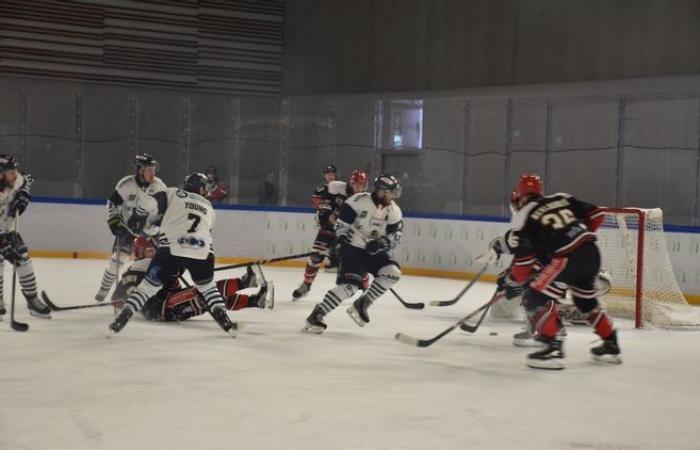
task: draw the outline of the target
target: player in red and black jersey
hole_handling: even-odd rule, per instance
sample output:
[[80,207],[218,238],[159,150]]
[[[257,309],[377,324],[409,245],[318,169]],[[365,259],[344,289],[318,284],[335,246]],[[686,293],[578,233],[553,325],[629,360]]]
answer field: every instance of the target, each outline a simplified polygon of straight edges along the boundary
[[[507,283],[525,285],[523,305],[539,341],[546,345],[543,350],[528,355],[527,365],[536,368],[563,369],[563,337],[558,335],[561,325],[557,300],[563,298],[568,289],[572,292],[574,303],[604,342],[591,350],[595,359],[619,363],[619,349],[616,332],[610,318],[597,300],[599,292],[595,284],[600,270],[601,258],[596,242],[595,232],[603,220],[603,213],[594,205],[581,201],[570,195],[562,193],[544,196],[542,183],[538,175],[526,174],[521,177],[516,189],[515,210],[510,229],[503,238],[493,242],[491,246],[493,252],[513,253],[513,266]],[[535,263],[543,259],[548,262],[539,272],[535,273]]]
[[[195,287],[182,287],[178,279],[174,279],[169,285],[165,286],[153,297],[147,300],[141,312],[147,320],[160,321],[182,321],[207,312],[206,304],[199,301],[201,297]],[[274,305],[274,286],[265,280],[259,267],[252,268],[249,266],[245,274],[241,277],[218,280],[215,285],[224,298],[225,306],[228,310],[237,310],[251,307],[272,309]],[[132,247],[135,260],[119,281],[112,297],[112,302],[118,309],[130,294],[145,276],[147,269],[156,252],[155,240],[141,236],[134,240]],[[249,295],[238,293],[241,289],[260,287],[257,293]]]
[[316,190],[312,198],[316,213],[316,221],[319,229],[312,247],[312,254],[308,259],[306,266],[303,283],[293,292],[292,296],[295,301],[307,295],[316,277],[323,259],[329,256],[332,245],[336,238],[334,226],[337,219],[337,212],[345,200],[353,194],[363,192],[367,189],[368,179],[366,172],[356,170],[351,173],[349,184],[342,181],[332,181],[322,190]]

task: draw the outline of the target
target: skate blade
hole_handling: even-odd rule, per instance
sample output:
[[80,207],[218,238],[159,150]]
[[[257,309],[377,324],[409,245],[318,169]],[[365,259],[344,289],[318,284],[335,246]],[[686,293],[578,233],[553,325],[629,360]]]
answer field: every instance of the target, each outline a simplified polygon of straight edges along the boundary
[[34,311],[30,309],[29,311],[30,315],[38,318],[47,319],[51,319],[51,317],[50,313],[48,314],[44,314]]
[[316,325],[312,325],[308,323],[301,329],[302,332],[312,334],[318,334],[318,335],[322,334],[325,330],[324,328]]
[[543,360],[539,359],[535,359],[527,358],[526,363],[527,367],[536,369],[549,370],[563,370],[565,367],[564,363],[563,358],[555,358]]
[[362,319],[359,314],[359,312],[354,308],[356,307],[352,306],[347,309],[347,313],[350,317],[358,326],[363,327],[367,324],[362,320]]
[[274,298],[275,294],[274,291],[274,284],[271,280],[268,284],[267,289],[268,289],[265,298],[265,307],[271,311],[274,307]]
[[514,338],[513,340],[513,344],[515,347],[528,348],[545,348],[544,344],[536,340],[532,339],[518,339]]
[[613,355],[607,354],[605,355],[592,355],[593,360],[604,364],[618,365],[622,364],[622,360],[619,355]]

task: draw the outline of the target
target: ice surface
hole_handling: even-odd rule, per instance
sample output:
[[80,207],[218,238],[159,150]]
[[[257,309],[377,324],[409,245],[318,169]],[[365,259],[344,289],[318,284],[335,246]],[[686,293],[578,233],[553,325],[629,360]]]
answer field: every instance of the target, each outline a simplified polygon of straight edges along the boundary
[[[524,366],[525,349],[513,348],[509,337],[520,329],[517,323],[487,321],[474,336],[456,331],[426,350],[405,346],[392,339],[397,331],[430,338],[488,299],[494,285],[478,283],[462,301],[451,307],[407,311],[389,293],[370,309],[371,325],[358,328],[345,313],[346,304],[327,317],[329,330],[321,336],[300,333],[305,317],[334,281],[334,274],[320,274],[310,296],[295,304],[290,301],[291,292],[302,279],[301,270],[266,269],[266,275],[276,283],[276,310],[245,309],[230,314],[246,327],[232,340],[207,316],[179,324],[157,324],[134,319],[120,335],[108,339],[107,326],[112,316],[109,308],[54,313],[52,321],[29,318],[22,299],[17,316],[32,327],[24,334],[11,331],[7,319],[0,328],[0,450],[113,449],[117,450],[304,449],[696,449],[700,448],[700,333],[633,329],[631,322],[618,321],[624,362],[621,366],[598,365],[588,358],[588,349],[595,336],[585,327],[569,328],[567,369],[561,372],[535,371]],[[57,304],[90,303],[105,265],[103,261],[40,259],[35,261],[40,288],[48,291]],[[405,276],[395,288],[409,301],[451,298],[466,282]],[[6,276],[5,300],[9,300],[9,272]]]

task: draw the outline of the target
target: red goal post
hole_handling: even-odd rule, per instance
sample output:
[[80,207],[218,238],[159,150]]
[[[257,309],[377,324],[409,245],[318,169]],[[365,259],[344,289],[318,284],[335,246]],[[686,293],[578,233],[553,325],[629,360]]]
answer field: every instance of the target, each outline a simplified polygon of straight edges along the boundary
[[667,248],[663,225],[663,213],[661,209],[624,208],[600,208],[606,214],[603,223],[597,232],[602,259],[602,268],[611,276],[611,291],[600,299],[614,316],[634,318],[636,327],[642,327],[645,323],[665,327],[700,327],[700,308],[694,308],[688,304],[676,281]]

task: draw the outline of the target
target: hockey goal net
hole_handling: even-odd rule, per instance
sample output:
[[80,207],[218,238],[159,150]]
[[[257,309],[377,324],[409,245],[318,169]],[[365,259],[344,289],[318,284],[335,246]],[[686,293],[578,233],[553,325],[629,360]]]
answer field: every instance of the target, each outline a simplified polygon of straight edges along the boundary
[[673,272],[663,228],[663,214],[661,209],[616,208],[604,208],[605,220],[598,231],[599,239],[598,243],[602,254],[602,268],[610,275],[612,287],[610,292],[601,299],[612,316],[634,318],[636,327],[648,324],[664,327],[700,327],[700,308],[689,305],[679,287]]

